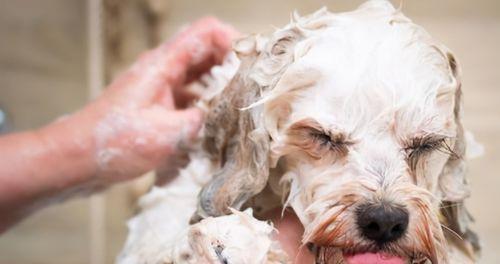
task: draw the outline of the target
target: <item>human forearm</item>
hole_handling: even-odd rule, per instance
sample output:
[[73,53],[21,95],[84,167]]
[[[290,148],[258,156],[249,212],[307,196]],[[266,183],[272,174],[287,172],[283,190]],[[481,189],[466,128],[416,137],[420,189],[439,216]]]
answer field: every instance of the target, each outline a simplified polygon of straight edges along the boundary
[[0,187],[0,231],[23,216],[38,208],[56,200],[61,200],[76,192],[92,190],[91,185],[102,184],[92,179],[96,172],[96,166],[90,154],[93,148],[93,142],[88,136],[84,136],[85,132],[77,129],[83,127],[74,125],[74,119],[72,117],[55,122],[41,129],[9,135],[0,138]]

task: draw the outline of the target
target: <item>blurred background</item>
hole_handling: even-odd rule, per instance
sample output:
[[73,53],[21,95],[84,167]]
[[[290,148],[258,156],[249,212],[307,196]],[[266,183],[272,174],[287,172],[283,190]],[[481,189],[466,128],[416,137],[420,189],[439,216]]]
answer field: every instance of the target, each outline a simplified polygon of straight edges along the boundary
[[[215,15],[245,33],[266,31],[286,24],[293,9],[304,15],[326,5],[332,11],[344,11],[352,9],[364,1],[358,0],[279,0],[275,1],[263,0],[198,0],[0,0],[0,133],[36,128],[82,107],[96,91],[89,87],[89,71],[102,70],[90,55],[103,54],[102,74],[106,83],[135,59],[140,52],[168,38],[187,22],[208,14]],[[476,221],[475,228],[481,236],[483,244],[483,256],[480,263],[500,263],[500,174],[500,91],[496,77],[500,79],[500,0],[404,0],[403,5],[404,12],[454,51],[462,66],[465,98],[465,125],[486,148],[485,156],[470,162],[469,175],[472,187],[472,197],[467,203]],[[92,264],[111,263],[123,244],[126,236],[126,222],[135,212],[135,200],[140,192],[132,182],[108,190],[97,199],[79,198],[40,211],[0,236],[0,263],[69,264]],[[100,235],[94,234],[97,226]],[[397,7],[401,1],[393,1]]]

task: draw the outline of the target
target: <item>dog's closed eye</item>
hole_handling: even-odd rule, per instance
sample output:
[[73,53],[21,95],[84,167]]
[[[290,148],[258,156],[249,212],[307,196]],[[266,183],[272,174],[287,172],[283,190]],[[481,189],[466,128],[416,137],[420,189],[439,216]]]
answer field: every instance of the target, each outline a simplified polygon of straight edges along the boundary
[[417,164],[420,159],[435,151],[439,151],[451,155],[456,155],[448,144],[449,138],[443,136],[433,135],[429,135],[427,136],[415,137],[409,140],[406,145],[404,149],[407,154],[407,159],[411,169],[415,169]]
[[442,137],[438,137],[429,136],[425,137],[416,137],[411,139],[405,150],[410,152],[410,155],[415,154],[423,154],[428,152],[434,150],[438,149],[443,146],[444,143],[446,138]]
[[346,156],[349,150],[348,147],[354,143],[349,140],[346,134],[341,132],[334,132],[325,130],[318,122],[312,119],[304,119],[292,125],[288,130],[288,144],[297,147],[316,159],[324,159],[333,157],[337,158]]
[[346,140],[345,135],[341,133],[337,134],[333,134],[333,135],[323,131],[311,131],[310,138],[322,148],[327,148],[327,149],[343,156],[347,154],[348,150],[348,146],[352,144],[352,142]]

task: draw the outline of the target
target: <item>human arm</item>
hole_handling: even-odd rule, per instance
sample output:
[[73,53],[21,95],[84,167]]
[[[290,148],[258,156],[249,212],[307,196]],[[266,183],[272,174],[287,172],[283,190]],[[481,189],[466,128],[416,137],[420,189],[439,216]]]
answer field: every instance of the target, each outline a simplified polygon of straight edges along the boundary
[[62,118],[40,129],[8,135],[0,137],[0,232],[31,212],[43,206],[78,194],[89,193],[107,187],[113,183],[133,178],[155,168],[175,152],[179,142],[189,141],[197,132],[201,124],[202,114],[195,108],[184,109],[191,96],[181,89],[183,85],[222,60],[231,45],[231,38],[236,34],[231,28],[209,17],[196,22],[180,33],[172,40],[145,54],[128,70],[111,83],[101,96],[79,111],[67,117]]

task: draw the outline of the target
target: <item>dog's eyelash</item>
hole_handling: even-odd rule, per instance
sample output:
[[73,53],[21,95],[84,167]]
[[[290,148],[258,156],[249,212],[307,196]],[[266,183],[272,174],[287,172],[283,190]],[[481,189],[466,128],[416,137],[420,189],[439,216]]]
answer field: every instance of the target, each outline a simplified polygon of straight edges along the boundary
[[324,133],[318,132],[311,132],[310,135],[313,140],[318,141],[319,141],[321,145],[326,145],[332,143],[331,138],[330,136]]
[[348,151],[347,147],[353,143],[349,141],[348,141],[343,134],[340,134],[332,136],[320,131],[315,131],[310,133],[310,135],[313,141],[318,142],[319,142],[321,148],[322,147],[327,147],[331,150],[341,154],[346,154]]
[[434,151],[439,151],[447,154],[453,157],[459,158],[458,156],[453,150],[448,143],[448,138],[444,137],[418,137],[410,140],[405,149],[404,149],[408,156],[407,158],[411,168],[415,169],[417,163],[419,158]]
[[410,142],[409,146],[405,150],[413,152],[417,151],[423,153],[441,148],[442,147],[446,144],[446,138],[431,138],[420,137],[416,138],[413,138]]

